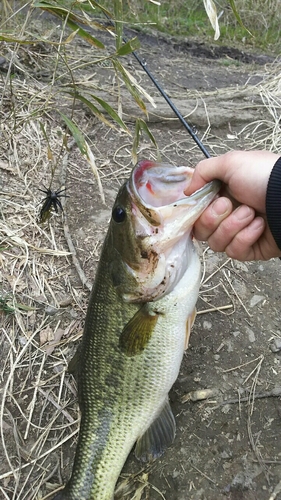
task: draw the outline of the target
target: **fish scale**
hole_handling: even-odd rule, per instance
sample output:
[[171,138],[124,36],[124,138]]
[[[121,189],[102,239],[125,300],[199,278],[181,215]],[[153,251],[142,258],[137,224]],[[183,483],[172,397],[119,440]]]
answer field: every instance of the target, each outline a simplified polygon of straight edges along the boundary
[[[113,210],[113,215],[103,247],[94,285],[89,302],[81,346],[71,365],[71,371],[76,370],[81,418],[80,429],[72,475],[64,489],[55,496],[55,500],[112,500],[116,483],[128,455],[136,441],[136,456],[143,461],[157,458],[173,441],[175,434],[175,423],[168,401],[168,393],[177,377],[189,334],[191,321],[199,291],[201,268],[199,259],[192,242],[189,229],[179,246],[177,260],[167,269],[166,282],[172,279],[170,275],[175,266],[185,265],[181,276],[168,293],[160,287],[158,300],[139,300],[147,291],[151,283],[155,284],[157,276],[157,263],[154,256],[153,269],[154,277],[143,277],[142,262],[149,258],[148,246],[154,230],[149,225],[147,240],[143,233],[144,221],[140,212],[136,215],[141,223],[141,232],[137,227],[135,217],[138,200],[130,191],[128,182],[119,192]],[[117,205],[120,217],[120,206],[125,212],[124,226],[114,220],[114,209]],[[134,269],[129,268],[130,256],[125,249],[134,249]],[[219,187],[214,185],[208,192],[207,197],[210,202]],[[171,255],[170,241],[167,263]],[[149,262],[144,262],[145,269],[149,268]],[[154,208],[149,206],[150,218]],[[164,264],[161,260],[161,274]],[[139,242],[136,236],[141,233]]]
[[[186,312],[182,310],[182,301],[171,302],[172,312],[166,312],[165,323],[170,319],[170,324],[177,320],[180,312],[183,316],[184,327],[177,332],[169,330],[167,335],[165,326],[160,321],[153,335],[152,344],[149,350],[137,357],[127,358],[121,353],[117,356],[119,339],[118,334],[120,329],[115,319],[115,308],[110,305],[110,316],[114,320],[114,324],[107,324],[109,316],[108,305],[102,308],[98,307],[99,314],[96,313],[96,304],[94,296],[98,293],[98,301],[103,300],[103,293],[109,290],[103,260],[97,274],[101,273],[101,283],[98,277],[90,304],[89,322],[85,326],[86,335],[80,353],[84,369],[79,368],[78,379],[83,375],[83,382],[78,382],[80,395],[79,402],[82,414],[79,439],[74,466],[75,473],[67,488],[72,492],[61,498],[78,499],[112,500],[115,485],[124,463],[134,443],[154,418],[165,402],[167,393],[177,376],[184,348]],[[128,304],[126,314],[122,313],[123,321],[128,321],[139,307]],[[162,299],[161,307],[168,307],[172,297]],[[195,305],[194,300],[187,308],[193,310]],[[105,328],[96,327],[94,319]],[[111,337],[102,334],[111,330]],[[193,287],[199,288],[198,279]],[[117,309],[119,314],[119,305],[116,301]],[[99,362],[104,356],[104,363]],[[98,438],[97,446],[93,446]],[[115,294],[112,289],[112,299]],[[158,399],[158,406],[154,405]],[[99,447],[103,450],[99,454]]]

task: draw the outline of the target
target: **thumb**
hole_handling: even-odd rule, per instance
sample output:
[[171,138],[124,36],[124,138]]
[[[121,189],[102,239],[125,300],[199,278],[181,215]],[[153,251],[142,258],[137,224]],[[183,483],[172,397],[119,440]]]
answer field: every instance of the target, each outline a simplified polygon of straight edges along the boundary
[[218,156],[219,157],[210,158],[200,161],[195,168],[191,181],[189,185],[184,192],[187,197],[202,187],[207,183],[215,179],[218,179],[227,182],[227,169],[225,160]]

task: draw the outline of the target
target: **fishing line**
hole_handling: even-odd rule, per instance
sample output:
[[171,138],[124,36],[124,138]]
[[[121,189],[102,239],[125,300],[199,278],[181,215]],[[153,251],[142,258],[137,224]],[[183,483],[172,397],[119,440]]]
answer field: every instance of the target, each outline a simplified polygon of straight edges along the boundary
[[[152,74],[148,68],[145,60],[141,59],[135,51],[131,51],[132,54],[146,73],[155,86],[171,108],[177,117],[191,136],[205,156],[206,158],[210,158],[211,156],[210,154],[198,137],[191,126],[188,124],[180,112],[161,86]],[[110,17],[104,12],[105,15],[112,26],[115,27],[114,23]],[[126,38],[122,37],[124,43],[128,42]]]

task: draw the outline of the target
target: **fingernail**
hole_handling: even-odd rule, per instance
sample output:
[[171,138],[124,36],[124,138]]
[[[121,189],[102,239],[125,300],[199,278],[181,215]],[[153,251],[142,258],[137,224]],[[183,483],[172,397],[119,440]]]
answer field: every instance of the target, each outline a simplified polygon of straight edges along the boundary
[[245,205],[241,205],[243,206],[238,207],[235,211],[236,218],[240,221],[241,221],[247,218],[251,215],[252,215],[252,209],[249,209],[251,208]]
[[222,216],[227,213],[230,209],[230,202],[226,198],[220,197],[219,196],[214,202],[212,206],[213,213],[217,216]]
[[251,229],[256,231],[259,230],[265,226],[265,222],[263,218],[259,217],[258,217],[254,219],[251,224]]

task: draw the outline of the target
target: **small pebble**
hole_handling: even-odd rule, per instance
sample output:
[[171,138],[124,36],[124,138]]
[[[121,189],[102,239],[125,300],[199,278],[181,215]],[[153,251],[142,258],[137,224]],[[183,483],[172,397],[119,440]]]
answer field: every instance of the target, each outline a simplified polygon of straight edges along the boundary
[[203,328],[206,330],[211,330],[212,326],[212,323],[208,321],[204,321],[203,324]]
[[62,307],[66,307],[70,305],[71,305],[73,300],[71,296],[67,297],[66,297],[61,300],[59,304],[61,308]]
[[221,407],[221,412],[225,414],[227,414],[231,409],[231,405],[229,404],[225,404],[225,405]]
[[234,337],[238,337],[239,336],[241,332],[239,331],[234,331],[236,332],[232,332],[232,334]]
[[248,267],[245,263],[237,261],[235,263],[235,267],[238,269],[243,271],[244,272],[249,272],[249,268]]
[[265,299],[265,297],[261,295],[255,295],[251,298],[250,303],[250,307],[252,308]]
[[72,308],[70,311],[70,315],[73,319],[77,319],[78,318],[78,314],[77,311]]
[[50,316],[54,316],[58,311],[58,309],[52,306],[47,306],[45,309],[45,313]]
[[275,337],[277,338],[274,338],[270,345],[270,347],[271,351],[275,353],[280,351],[281,349],[281,338]]
[[251,342],[255,342],[255,340],[256,340],[254,331],[252,330],[248,327],[246,327],[246,332],[248,335],[249,341]]

